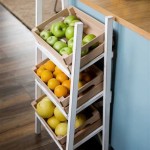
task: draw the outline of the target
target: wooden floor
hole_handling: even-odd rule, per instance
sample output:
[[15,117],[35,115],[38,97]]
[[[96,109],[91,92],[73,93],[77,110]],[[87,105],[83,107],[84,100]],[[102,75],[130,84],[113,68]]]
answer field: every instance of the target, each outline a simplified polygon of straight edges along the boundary
[[[34,40],[29,30],[14,17],[6,10],[0,5],[0,150],[58,150],[57,146],[49,136],[43,128],[42,132],[39,136],[34,133],[34,112],[30,105],[31,102],[34,98],[34,79],[31,70],[34,64]],[[89,142],[78,149],[87,150],[92,149],[93,142],[91,139],[92,143]],[[94,150],[96,150],[95,144],[94,142]],[[100,150],[99,144],[98,146],[97,150]]]

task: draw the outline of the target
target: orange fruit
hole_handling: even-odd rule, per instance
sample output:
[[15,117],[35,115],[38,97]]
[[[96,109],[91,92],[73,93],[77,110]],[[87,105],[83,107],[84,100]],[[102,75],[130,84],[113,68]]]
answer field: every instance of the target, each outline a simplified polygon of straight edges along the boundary
[[56,77],[59,73],[63,73],[56,65],[55,70],[53,73],[54,77]]
[[62,81],[68,80],[68,78],[64,73],[60,73],[56,75],[56,79],[62,83],[64,82]]
[[56,65],[55,70],[57,73],[61,73],[62,71],[63,70],[59,69]]
[[55,66],[56,66],[52,61],[48,60],[44,65],[45,69],[46,69],[52,72],[55,70]]
[[62,97],[66,97],[67,96],[67,92],[68,92],[67,88],[62,85],[59,85],[55,88],[54,93],[58,98]]
[[48,87],[52,90],[53,90],[57,87],[56,86],[60,85],[60,83],[57,79],[53,78],[49,80],[48,83]]
[[83,76],[83,80],[86,82],[88,82],[92,79],[89,73],[84,73]]
[[44,65],[42,65],[38,68],[42,69],[45,69]]
[[56,79],[56,77],[57,75],[55,71],[54,70],[53,75]]
[[54,78],[55,77],[56,77],[58,73],[55,71],[53,73]]
[[71,82],[71,80],[67,80],[63,81],[62,85],[64,86],[69,90],[70,90]]
[[53,79],[53,75],[52,72],[51,72],[48,70],[44,70],[41,75],[41,80],[44,82],[48,82],[52,77]]
[[40,75],[40,78],[42,73],[45,69],[43,67],[39,67],[41,68],[38,68],[36,72],[39,77]]

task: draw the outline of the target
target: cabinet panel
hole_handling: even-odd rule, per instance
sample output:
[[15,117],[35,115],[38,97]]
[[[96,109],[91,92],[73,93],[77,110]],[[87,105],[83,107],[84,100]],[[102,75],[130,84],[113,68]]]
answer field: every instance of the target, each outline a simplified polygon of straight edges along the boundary
[[[150,119],[149,121],[150,107],[150,41],[144,38],[138,34],[128,29],[117,23],[114,23],[114,27],[116,38],[116,50],[117,54],[115,74],[115,82],[113,108],[112,122],[111,145],[115,150],[141,150],[141,149],[145,150],[150,149],[149,141],[150,137]],[[74,1],[72,0],[72,4],[99,20],[104,22],[104,16],[94,10],[83,4],[78,1],[80,0]]]

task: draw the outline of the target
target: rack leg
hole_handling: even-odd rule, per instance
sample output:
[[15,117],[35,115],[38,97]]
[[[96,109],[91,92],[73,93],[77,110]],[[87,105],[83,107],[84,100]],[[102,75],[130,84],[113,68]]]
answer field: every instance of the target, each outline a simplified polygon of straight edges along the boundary
[[61,0],[62,8],[62,10],[69,6],[69,0]]
[[[42,3],[43,4],[42,0],[35,0],[35,5],[36,3],[35,10],[35,15],[36,13],[35,20],[35,24],[36,26],[40,23],[42,22],[43,10],[42,6],[43,7]],[[39,63],[42,59],[42,53],[36,46],[35,48],[35,65]],[[40,134],[41,132],[41,124],[39,120],[36,115],[35,113],[35,132],[36,134]],[[35,84],[35,99],[36,99],[40,96],[42,92],[36,83]]]
[[[41,123],[36,114],[35,112],[35,132],[36,134],[40,134],[41,132]],[[36,82],[35,83],[35,99],[39,98],[40,96],[41,94],[42,96],[42,91],[41,90],[38,86]],[[36,50],[40,51],[37,49],[36,49]]]
[[112,45],[113,27],[113,17],[110,16],[105,18],[105,44],[104,61],[104,88],[103,105],[103,130],[102,147],[103,147],[102,150],[108,150],[109,146],[109,128],[110,110],[111,96],[111,77],[112,59]]
[[36,134],[40,134],[41,132],[41,123],[36,115],[36,112],[35,114],[35,132]]
[[83,23],[76,23],[75,26],[74,42],[73,49],[73,58],[71,80],[71,86],[70,99],[69,108],[68,121],[67,142],[66,146],[66,150],[73,150],[74,142],[74,129],[76,113],[77,104],[78,90],[79,73],[80,67],[81,49],[82,38],[83,28]]
[[101,133],[98,133],[97,135],[99,140],[102,146],[102,138]]
[[35,24],[36,26],[40,23],[42,22],[43,12],[43,0],[35,0],[35,6],[36,4],[35,9]]

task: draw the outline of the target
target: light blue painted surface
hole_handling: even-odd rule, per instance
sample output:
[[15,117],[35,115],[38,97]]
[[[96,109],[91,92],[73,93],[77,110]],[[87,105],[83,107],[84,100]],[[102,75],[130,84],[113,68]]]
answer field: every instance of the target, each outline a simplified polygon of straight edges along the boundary
[[119,34],[118,35],[118,41],[117,58],[116,69],[115,86],[115,90],[114,105],[113,111],[112,134],[112,144],[115,150],[150,150],[150,42],[137,34],[126,28],[120,25],[118,29]]
[[[117,23],[114,23],[114,28],[118,36],[117,47],[117,56],[116,67],[114,99],[113,113],[112,124],[112,130],[111,143],[112,147],[116,150],[150,150],[150,41],[144,38],[138,34],[128,29]],[[104,16],[95,11],[96,10],[91,9],[78,1],[72,1],[72,4],[99,20],[104,22]]]

